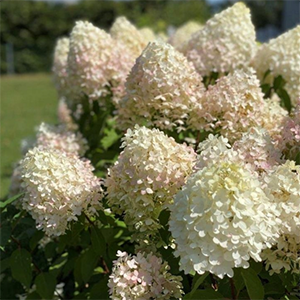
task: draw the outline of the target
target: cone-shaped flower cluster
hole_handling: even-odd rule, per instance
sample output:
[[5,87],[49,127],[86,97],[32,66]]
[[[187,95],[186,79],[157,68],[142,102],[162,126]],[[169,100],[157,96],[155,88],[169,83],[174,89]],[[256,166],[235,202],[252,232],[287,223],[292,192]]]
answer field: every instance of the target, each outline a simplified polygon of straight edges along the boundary
[[45,148],[51,148],[59,150],[65,152],[70,153],[77,154],[81,156],[85,153],[88,147],[86,139],[84,139],[80,133],[75,133],[71,131],[68,131],[64,125],[55,126],[43,123],[42,123],[37,130],[37,134],[35,146],[42,146]]
[[129,299],[142,300],[161,299],[159,300],[174,299],[182,299],[182,290],[181,277],[172,275],[169,271],[170,268],[167,263],[162,261],[162,259],[152,254],[139,253],[133,256],[129,255],[125,252],[118,251],[117,255],[118,259],[114,261],[113,269],[108,284],[110,290],[111,300],[125,300]]
[[256,42],[255,29],[251,21],[250,10],[242,3],[236,3],[231,7],[217,14],[206,23],[204,28],[194,33],[189,41],[187,48],[187,56],[189,60],[193,62],[197,71],[203,76],[209,76],[213,72],[225,73],[226,72],[231,72],[236,69],[249,64],[252,57],[255,53],[256,49]]
[[178,28],[171,38],[169,39],[169,43],[174,46],[175,49],[183,53],[186,53],[187,48],[189,39],[191,38],[191,35],[199,30],[204,26],[194,21],[189,21]]
[[246,163],[251,165],[256,171],[261,172],[265,172],[269,170],[274,166],[282,163],[281,157],[281,153],[275,146],[275,142],[271,138],[266,130],[259,128],[251,127],[248,132],[243,134],[242,138],[234,143],[233,149],[237,151],[241,159]]
[[280,213],[279,217],[282,223],[279,229],[280,237],[273,249],[268,249],[264,251],[264,259],[266,259],[267,267],[271,268],[271,273],[279,273],[283,267],[286,270],[291,270],[298,273],[300,272],[300,256],[299,252],[300,248],[300,232],[299,228],[300,222],[300,166],[295,165],[295,162],[291,161],[287,161],[286,163],[278,166],[275,166],[272,171],[265,175],[264,179],[267,185],[266,190],[267,196],[276,203],[277,209]]
[[[253,64],[257,72],[260,79],[269,83],[273,83],[274,78],[281,75],[286,82],[284,87],[288,93],[293,103],[296,104],[296,102],[300,96],[300,81],[299,77],[300,71],[300,55],[299,51],[300,47],[300,25],[295,28],[281,35],[277,38],[272,40],[268,43],[261,46],[253,60]],[[267,71],[271,72],[265,77]]]
[[87,97],[92,100],[96,100],[109,94],[113,90],[113,95],[117,97],[122,93],[124,83],[130,67],[125,49],[120,49],[119,45],[109,34],[87,22],[78,21],[72,31],[70,38],[70,50],[68,58],[68,64],[67,68],[68,76],[68,83],[67,98],[73,101],[79,100],[83,97]]
[[76,219],[83,212],[94,216],[102,206],[100,201],[103,195],[99,179],[92,174],[93,168],[89,161],[80,160],[78,156],[70,154],[50,148],[36,147],[27,153],[21,162],[19,168],[22,180],[22,189],[25,193],[21,203],[24,210],[28,211],[36,222],[38,229],[42,229],[48,236],[58,236],[65,233],[69,222]]
[[133,131],[129,129],[123,140],[122,146],[124,149],[115,165],[110,169],[106,183],[108,194],[108,202],[114,212],[125,215],[125,221],[131,230],[135,229],[136,231],[145,233],[145,240],[147,233],[152,233],[160,227],[158,220],[159,214],[167,205],[171,203],[174,195],[185,182],[186,176],[190,174],[192,170],[196,156],[195,152],[192,148],[185,145],[177,144],[174,139],[167,136],[162,132],[156,129],[151,130],[144,127],[135,126]]
[[[234,268],[248,268],[250,257],[257,261],[261,261],[261,251],[266,248],[270,248],[278,231],[278,225],[276,205],[270,202],[262,188],[262,186],[256,173],[248,171],[236,152],[230,149],[225,150],[226,159],[223,150],[226,140],[220,138],[218,142],[214,142],[212,137],[207,146],[215,148],[213,160],[209,162],[209,157],[205,151],[206,165],[188,178],[187,182],[175,197],[174,202],[171,206],[170,229],[177,245],[174,256],[180,256],[181,269],[187,273],[194,271],[200,274],[208,271],[222,278],[226,275],[232,277]],[[221,154],[219,160],[215,162],[217,152]],[[216,150],[218,143],[222,149]],[[200,149],[204,150],[201,144]]]
[[117,17],[110,30],[110,33],[113,38],[119,42],[124,44],[133,57],[133,59],[137,58],[142,52],[143,50],[147,45],[149,41],[147,37],[142,34],[139,30],[124,17]]
[[191,128],[211,132],[219,133],[230,140],[231,142],[240,138],[243,132],[247,132],[250,127],[261,127],[263,123],[265,111],[267,111],[262,92],[260,88],[260,84],[252,69],[246,72],[241,70],[237,70],[233,73],[219,79],[215,85],[209,87],[203,97],[201,102],[196,103],[195,107],[191,112],[189,121]]
[[182,54],[177,51],[169,44],[157,42],[154,42],[149,44],[142,54],[137,60],[128,77],[126,84],[126,96],[119,104],[118,121],[121,128],[126,129],[132,127],[136,124],[142,125],[155,126],[161,129],[172,129],[175,127],[179,130],[185,129],[189,111],[194,107],[196,102],[199,102],[204,90],[201,76],[196,73],[193,67]]

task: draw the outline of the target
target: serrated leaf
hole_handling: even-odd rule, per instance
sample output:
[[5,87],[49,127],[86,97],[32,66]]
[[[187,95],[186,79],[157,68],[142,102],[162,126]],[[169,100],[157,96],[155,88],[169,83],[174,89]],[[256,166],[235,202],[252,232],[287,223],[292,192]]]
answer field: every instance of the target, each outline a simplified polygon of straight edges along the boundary
[[92,248],[95,252],[97,254],[100,256],[104,256],[106,253],[106,244],[105,239],[100,229],[98,228],[92,227],[91,230],[91,236]]
[[7,225],[6,225],[2,227],[1,226],[0,242],[0,246],[4,247],[7,244],[9,239],[11,235],[11,227]]
[[44,299],[53,299],[53,297],[56,285],[56,279],[54,275],[50,273],[42,273],[38,275],[35,280],[36,289],[39,295]]
[[243,278],[241,274],[241,268],[236,268],[238,269],[234,269],[234,275],[233,279],[235,286],[235,287],[238,292],[242,290],[245,286],[245,284]]
[[85,252],[82,257],[81,262],[81,272],[82,278],[85,283],[88,282],[88,281],[92,275],[95,268],[97,264],[99,257],[94,251],[91,247],[90,249]]
[[250,268],[247,269],[243,270],[242,269],[241,273],[245,283],[248,294],[251,300],[258,300],[264,299],[264,288],[262,284],[260,279],[254,270]]
[[32,278],[31,257],[30,253],[27,250],[23,249],[16,249],[12,254],[10,259],[10,263],[12,274],[12,275],[15,279],[23,284],[28,288],[30,287],[31,282]]

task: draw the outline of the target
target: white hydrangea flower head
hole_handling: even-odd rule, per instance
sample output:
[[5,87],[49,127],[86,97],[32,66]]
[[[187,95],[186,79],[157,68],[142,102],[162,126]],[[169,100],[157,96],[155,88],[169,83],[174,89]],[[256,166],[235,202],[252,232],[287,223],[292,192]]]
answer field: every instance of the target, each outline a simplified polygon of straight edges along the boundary
[[64,125],[55,126],[43,123],[37,129],[36,141],[35,146],[42,146],[46,148],[51,148],[70,153],[77,154],[81,156],[85,153],[88,148],[87,142],[85,138],[78,132],[76,133],[72,131],[68,131]]
[[283,268],[287,270],[291,270],[295,272],[299,272],[300,258],[299,249],[300,251],[300,232],[299,228],[300,224],[300,166],[296,165],[294,161],[286,161],[284,164],[274,167],[272,171],[265,175],[264,180],[266,184],[265,190],[269,198],[273,200],[277,205],[277,209],[280,213],[280,218],[282,223],[279,229],[281,236],[274,248],[265,252],[264,258],[267,262],[267,267],[271,268],[270,273],[278,273]]
[[147,27],[144,27],[139,30],[140,34],[141,33],[145,40],[149,41],[147,42],[152,42],[156,40],[156,38],[155,34],[151,28]]
[[233,145],[233,149],[238,152],[241,159],[252,167],[259,172],[266,172],[271,169],[276,165],[278,165],[282,162],[281,158],[282,154],[275,146],[275,141],[273,141],[268,133],[265,129],[255,127],[251,127],[248,132],[244,133],[241,139],[236,141]]
[[243,3],[239,2],[230,7],[208,20],[204,27],[192,35],[188,43],[187,50],[187,56],[189,60],[193,62],[197,71],[203,76],[209,76],[213,72],[217,72],[223,74],[227,72],[231,72],[235,69],[249,65],[250,61],[257,50],[255,29],[251,21],[250,11]]
[[[298,26],[281,35],[275,39],[271,39],[268,43],[261,45],[256,54],[253,60],[253,65],[257,72],[260,79],[267,83],[273,83],[274,78],[281,75],[286,82],[284,87],[289,95],[294,106],[300,95],[300,85],[299,81],[300,67],[300,24]],[[266,73],[269,69],[270,72],[266,78],[264,78]]]
[[117,254],[118,259],[113,262],[113,266],[112,273],[109,277],[108,285],[110,294],[110,299],[115,300],[147,300],[156,299],[160,300],[173,299],[182,299],[183,292],[182,289],[181,277],[172,275],[169,271],[170,269],[169,265],[160,258],[151,253],[147,254],[139,252],[137,255],[129,255],[125,252],[118,251]]
[[97,210],[103,209],[100,201],[103,196],[100,180],[93,173],[93,167],[88,160],[82,160],[76,155],[67,153],[51,148],[35,147],[26,154],[24,158],[20,163],[20,171],[22,179],[22,188],[25,193],[22,202],[23,209],[30,213],[33,218],[36,222],[38,229],[42,229],[49,236],[58,236],[64,234],[72,220],[76,221],[78,216],[83,212],[91,216],[97,214]]
[[66,101],[64,97],[60,98],[58,105],[57,113],[59,122],[65,126],[68,130],[74,131],[78,129],[78,125],[74,122],[71,115],[71,111],[68,106]]
[[170,37],[169,42],[170,44],[174,46],[175,49],[183,53],[186,53],[187,48],[189,39],[191,38],[192,34],[198,31],[204,27],[200,24],[194,21],[189,21],[184,24],[178,28],[177,29],[174,34]]
[[236,160],[220,159],[217,164],[211,163],[194,173],[188,178],[187,182],[174,198],[174,202],[170,207],[171,212],[169,226],[177,247],[174,253],[176,257],[180,257],[180,267],[186,273],[193,271],[202,274],[208,271],[222,279],[225,275],[232,278],[234,274],[233,268],[248,268],[250,257],[257,261],[261,261],[261,251],[266,248],[270,248],[277,236],[278,226],[278,221],[276,217],[276,206],[270,202],[264,192],[257,176],[244,168],[244,165]]
[[36,142],[36,141],[35,137],[28,137],[21,140],[21,151],[22,155],[25,155],[28,151],[30,149],[34,147]]
[[280,105],[280,100],[279,98],[275,93],[271,98],[265,99],[265,102],[266,108],[264,112],[263,124],[261,125],[270,133],[271,137],[277,140],[280,136],[282,133],[283,127],[283,123],[286,118],[288,115],[288,111],[282,107]]
[[214,135],[210,133],[207,138],[199,144],[197,150],[200,154],[198,155],[196,164],[195,168],[196,170],[201,169],[211,164],[216,164],[221,160],[232,158],[231,159],[237,158],[234,153],[232,153],[231,145],[229,144],[228,139],[221,136]]
[[121,214],[125,214],[125,221],[129,228],[133,231],[141,232],[143,239],[148,234],[154,234],[160,226],[158,219],[159,213],[173,201],[173,197],[184,183],[186,178],[192,171],[196,157],[194,150],[186,145],[176,143],[174,139],[167,136],[162,132],[156,129],[149,129],[136,125],[133,131],[129,128],[124,138],[122,146],[124,149],[120,155],[118,160],[113,167],[109,169],[106,181],[108,196],[108,202],[114,213]]
[[112,91],[115,97],[119,98],[124,90],[124,83],[131,66],[131,62],[128,62],[128,54],[124,48],[107,33],[88,22],[78,21],[72,31],[70,37],[70,50],[68,58],[68,64],[67,68],[68,74],[68,91],[67,98],[73,101],[77,101],[82,99],[85,95],[91,100],[96,100],[107,95]]
[[124,44],[129,51],[132,55],[134,60],[136,58],[141,54],[143,50],[147,45],[149,41],[147,37],[143,35],[140,31],[123,16],[117,18],[110,29],[110,33],[113,38],[118,41]]
[[192,129],[203,130],[209,132],[218,133],[225,137],[231,142],[241,138],[243,132],[247,132],[250,127],[262,127],[264,117],[266,109],[266,105],[263,98],[263,94],[261,90],[259,81],[256,76],[253,69],[246,70],[248,71],[237,70],[232,74],[220,78],[215,85],[211,85],[202,97],[202,101],[197,103],[190,114],[189,124]]
[[132,127],[136,124],[142,125],[153,126],[163,129],[169,129],[171,130],[175,128],[179,131],[185,129],[186,121],[188,114],[200,99],[204,91],[204,87],[201,76],[195,72],[193,67],[182,54],[177,51],[169,44],[160,42],[153,42],[148,45],[136,62],[127,79],[126,86],[126,95],[119,104],[118,120],[120,128],[125,129]]
[[300,98],[291,116],[287,116],[283,122],[283,126],[280,139],[279,142],[279,147],[286,157],[290,159],[296,159],[300,152]]
[[61,38],[57,40],[54,52],[54,56],[52,70],[53,72],[55,85],[59,95],[63,95],[66,88],[68,74],[67,73],[67,64],[69,49],[69,38]]

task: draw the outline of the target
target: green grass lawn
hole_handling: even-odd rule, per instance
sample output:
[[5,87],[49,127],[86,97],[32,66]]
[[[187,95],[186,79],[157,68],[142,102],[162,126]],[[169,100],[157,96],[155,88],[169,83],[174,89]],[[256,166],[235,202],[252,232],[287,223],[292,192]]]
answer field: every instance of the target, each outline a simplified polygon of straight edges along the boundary
[[21,144],[21,140],[29,136],[35,136],[34,128],[39,125],[42,121],[50,123],[57,123],[57,106],[58,100],[55,88],[50,74],[35,74],[33,75],[2,76],[1,81],[1,92],[0,96],[1,104],[1,185],[0,198],[4,197],[7,193],[14,164],[21,158],[21,153],[20,148]]

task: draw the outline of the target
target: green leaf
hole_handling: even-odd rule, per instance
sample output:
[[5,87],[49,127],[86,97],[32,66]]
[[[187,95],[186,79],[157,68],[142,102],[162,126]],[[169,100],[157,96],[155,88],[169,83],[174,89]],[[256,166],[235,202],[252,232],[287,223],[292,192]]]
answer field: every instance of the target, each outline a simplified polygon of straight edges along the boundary
[[165,209],[166,210],[161,211],[160,216],[159,214],[159,219],[160,223],[162,226],[166,226],[168,223],[170,215],[170,211]]
[[196,295],[195,294],[199,291],[197,291],[198,287],[202,284],[209,274],[208,272],[207,272],[202,275],[196,274],[193,279],[192,288],[191,292],[187,294],[184,298],[185,299],[197,299],[193,297]]
[[300,153],[299,151],[295,158],[296,165],[300,165]]
[[20,193],[20,194],[14,196],[10,198],[5,201],[0,201],[0,208],[4,208],[8,205],[20,198],[24,193]]
[[105,239],[100,229],[93,226],[91,229],[91,236],[92,248],[95,252],[97,254],[100,256],[105,256],[106,252],[106,244]]
[[90,299],[109,299],[108,289],[107,284],[107,278],[105,278],[101,280],[96,284],[92,287],[90,294]]
[[236,268],[238,269],[234,269],[234,275],[233,279],[235,287],[238,292],[242,290],[245,286],[245,284],[243,278],[241,274],[241,268]]
[[23,284],[28,288],[30,287],[31,282],[32,278],[31,257],[30,253],[27,250],[23,249],[16,249],[12,254],[10,259],[10,263],[12,274],[12,275],[15,279]]
[[35,278],[36,289],[40,296],[44,299],[53,299],[53,297],[56,285],[56,279],[54,275],[50,273],[41,273]]
[[88,282],[88,281],[92,275],[95,268],[97,264],[99,256],[96,254],[92,248],[91,248],[85,252],[82,257],[81,262],[81,272],[82,278],[84,282]]
[[6,259],[1,260],[0,265],[0,273],[4,272],[6,269],[10,267],[10,258],[6,258]]
[[7,225],[6,225],[2,227],[1,227],[0,244],[0,246],[5,247],[8,242],[9,239],[11,235],[11,227]]
[[31,250],[34,250],[36,247],[38,243],[44,236],[44,232],[42,231],[36,231],[30,240],[29,245]]
[[290,98],[287,92],[283,88],[278,90],[277,89],[277,93],[281,100],[281,105],[287,109],[290,114],[292,107],[292,106]]
[[277,76],[274,80],[273,85],[274,90],[276,91],[283,88],[285,84],[285,81],[281,75]]
[[241,273],[245,283],[248,294],[251,300],[255,300],[259,299],[260,300],[264,298],[264,288],[262,284],[260,279],[256,273],[252,268],[247,268],[249,269],[242,270]]
[[219,292],[215,291],[212,289],[206,289],[204,290],[197,290],[192,294],[190,293],[185,295],[184,300],[189,299],[206,299],[204,300],[211,299],[224,299],[224,297]]

